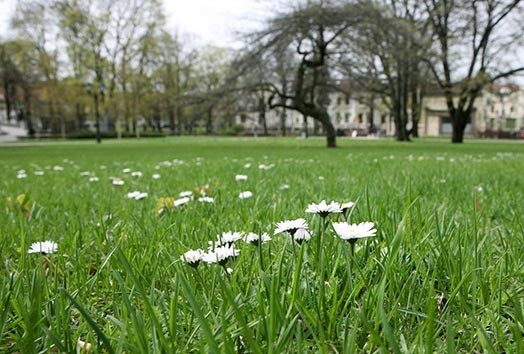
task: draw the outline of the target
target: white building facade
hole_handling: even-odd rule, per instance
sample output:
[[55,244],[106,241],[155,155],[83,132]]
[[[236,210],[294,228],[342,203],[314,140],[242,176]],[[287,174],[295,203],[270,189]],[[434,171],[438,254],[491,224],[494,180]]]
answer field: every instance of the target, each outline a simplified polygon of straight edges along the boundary
[[[393,124],[386,109],[375,99],[372,104],[362,103],[361,97],[356,95],[350,96],[343,93],[336,92],[330,94],[329,99],[328,111],[332,122],[339,135],[349,135],[353,134],[364,135],[374,134],[381,135],[390,135],[394,133],[394,129]],[[285,109],[285,128],[287,133],[294,134],[304,132],[307,125],[308,134],[315,133],[322,133],[322,125],[310,117],[305,118],[300,112],[289,109]],[[238,114],[235,119],[236,124],[244,125],[246,134],[253,133],[263,134],[263,124],[260,112],[255,112],[251,111]],[[282,107],[265,111],[265,116],[268,133],[272,135],[281,134],[282,130],[283,111]]]
[[[493,85],[481,93],[475,101],[471,119],[466,127],[465,135],[469,136],[499,138],[524,138],[524,88],[516,86]],[[395,128],[393,119],[388,109],[379,99],[371,100],[364,94],[354,94],[350,96],[340,92],[334,92],[329,95],[328,112],[338,135],[364,135],[391,136],[395,134]],[[419,136],[427,136],[434,137],[451,135],[452,127],[446,103],[445,97],[438,93],[428,94],[423,98],[421,115],[418,125]],[[286,113],[285,124],[287,134],[295,134],[304,132],[306,124],[309,135],[313,133],[322,134],[321,126],[309,117],[305,126],[303,115],[296,111],[287,109]],[[245,112],[235,117],[235,123],[244,125],[246,134],[263,134],[263,124],[259,112]],[[270,135],[282,134],[282,108],[265,111],[267,129]]]

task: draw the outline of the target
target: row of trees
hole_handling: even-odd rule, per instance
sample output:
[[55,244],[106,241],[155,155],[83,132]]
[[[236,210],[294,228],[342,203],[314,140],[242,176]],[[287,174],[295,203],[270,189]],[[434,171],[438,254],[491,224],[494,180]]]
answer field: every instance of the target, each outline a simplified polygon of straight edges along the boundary
[[[452,142],[459,143],[463,142],[464,132],[474,110],[474,103],[486,86],[524,71],[524,62],[520,60],[523,49],[523,6],[520,0],[407,0],[342,1],[309,1],[280,13],[268,22],[267,27],[253,36],[250,58],[246,61],[259,60],[269,62],[283,52],[294,51],[293,78],[285,83],[269,78],[263,86],[271,93],[270,107],[282,107],[297,110],[321,123],[327,136],[327,147],[336,146],[334,129],[327,110],[326,92],[331,89],[341,90],[332,83],[338,78],[350,78],[354,88],[367,93],[364,97],[372,104],[378,97],[389,108],[395,123],[397,139],[404,141],[417,134],[416,129],[420,115],[422,98],[429,85],[436,85],[444,96],[453,128]],[[412,128],[408,130],[408,122]]]
[[20,0],[11,25],[16,37],[0,43],[0,61],[1,79],[8,116],[16,115],[26,121],[30,131],[36,130],[32,123],[37,117],[44,131],[62,132],[82,129],[88,119],[96,118],[98,130],[102,127],[122,133],[140,133],[140,125],[161,130],[161,123],[167,121],[172,133],[190,132],[203,114],[212,115],[211,111],[226,101],[217,102],[215,92],[226,76],[230,59],[228,50],[210,46],[195,48],[189,47],[190,38],[166,30],[161,3],[156,0]]
[[[238,111],[258,111],[264,128],[267,110],[278,108],[282,118],[281,130],[284,135],[286,110],[296,110],[318,122],[326,136],[328,148],[336,146],[336,133],[328,111],[329,93],[337,90],[351,96],[357,90],[372,109],[378,100],[388,107],[395,122],[397,140],[408,140],[417,134],[416,127],[420,116],[422,99],[429,85],[437,85],[445,98],[453,129],[452,142],[462,142],[465,128],[471,117],[474,102],[486,85],[524,71],[524,66],[517,59],[522,51],[523,8],[520,0],[304,0],[292,6],[280,5],[277,13],[267,21],[262,29],[244,36],[245,47],[237,51],[211,47],[190,48],[188,38],[167,31],[159,0],[20,0],[12,24],[17,38],[0,43],[0,77],[6,96],[7,111],[16,110],[31,128],[32,117],[38,109],[43,126],[64,133],[72,126],[82,127],[87,118],[85,112],[92,112],[98,124],[112,124],[117,132],[139,132],[140,123],[161,129],[162,122],[168,122],[171,133],[191,132],[197,124],[207,133],[232,125]],[[349,79],[350,88],[335,84],[342,79]]]

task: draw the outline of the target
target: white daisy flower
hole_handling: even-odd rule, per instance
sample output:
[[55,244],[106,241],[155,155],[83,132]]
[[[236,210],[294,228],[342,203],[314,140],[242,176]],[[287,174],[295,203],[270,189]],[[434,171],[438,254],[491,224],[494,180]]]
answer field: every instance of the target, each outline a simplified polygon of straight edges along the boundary
[[174,200],[174,204],[172,204],[176,207],[186,204],[191,201],[191,199],[187,197],[185,197],[178,199]]
[[247,175],[242,175],[240,174],[235,176],[235,181],[247,181],[248,177]]
[[87,171],[83,171],[85,172],[81,172],[80,175],[81,177],[85,177],[91,175],[91,172]]
[[99,180],[99,178],[95,176],[93,176],[89,178],[88,181],[91,182],[98,182]]
[[239,255],[240,251],[235,249],[234,247],[224,246],[219,246],[203,254],[202,260],[207,263],[217,263],[223,267],[227,262],[229,260]]
[[239,196],[240,199],[245,199],[249,198],[253,196],[253,193],[250,191],[244,191],[240,193]]
[[243,166],[245,169],[249,169],[251,167],[251,163],[247,163]]
[[161,178],[161,175],[159,174],[153,174],[152,177],[152,179],[157,180]]
[[318,180],[322,181],[322,180],[326,179],[322,176],[318,176]]
[[242,238],[242,233],[238,232],[227,231],[229,232],[224,232],[220,235],[217,235],[217,244],[220,245],[231,245]]
[[32,253],[36,253],[49,254],[54,253],[57,251],[58,247],[57,243],[56,243],[52,241],[46,241],[42,242],[38,242],[32,243],[27,253],[32,254]]
[[85,353],[92,353],[93,351],[93,347],[91,343],[82,341],[83,340],[78,339],[77,344],[78,352]]
[[301,228],[300,227],[293,235],[293,240],[300,244],[305,241],[309,241],[310,240],[312,235],[311,234],[307,229]]
[[122,173],[127,174],[131,172],[131,169],[130,168],[126,168],[122,170]]
[[120,186],[124,185],[124,180],[123,180],[119,178],[113,178],[112,184],[116,186]]
[[377,231],[374,227],[374,222],[364,222],[357,224],[350,224],[346,222],[336,222],[332,224],[335,231],[338,236],[342,239],[352,242],[356,241],[356,239],[375,236]]
[[135,198],[136,194],[137,195],[141,193],[138,191],[135,191],[127,193],[127,198]]
[[136,191],[126,194],[128,198],[136,200],[140,200],[145,199],[148,195],[148,193]]
[[350,201],[350,202],[341,203],[340,206],[341,209],[343,213],[347,211],[352,208],[355,204],[355,203]]
[[143,177],[141,176],[143,175],[141,171],[135,171],[131,173],[131,176],[137,178]]
[[40,171],[36,171],[35,170],[34,175],[38,176],[42,176],[44,175],[44,171],[42,171],[38,170]]
[[210,197],[202,197],[198,198],[199,203],[200,202],[207,203],[214,203],[214,198]]
[[181,256],[181,260],[185,261],[186,262],[191,266],[193,267],[197,267],[202,260],[202,259],[204,255],[204,251],[200,249],[196,249],[198,250],[190,250],[186,252]]
[[280,186],[279,189],[282,190],[286,190],[290,188],[289,184],[284,184]]
[[251,244],[255,246],[271,241],[271,237],[266,232],[260,235],[250,232],[252,233],[248,233],[244,238],[244,241]]
[[308,225],[306,221],[302,218],[298,218],[300,219],[290,220],[285,220],[277,223],[276,226],[274,233],[275,234],[286,232],[292,235],[299,229],[308,229]]
[[308,205],[307,209],[304,211],[307,213],[313,213],[318,214],[323,218],[327,216],[331,213],[341,213],[342,209],[339,203],[333,201],[329,204],[326,203],[323,199],[319,204],[315,204],[313,203]]
[[179,193],[179,197],[185,197],[189,198],[193,196],[193,192],[191,191],[184,191]]
[[22,179],[27,178],[27,173],[26,175],[25,171],[21,173],[20,170],[17,175],[17,179]]
[[58,165],[57,165],[53,167],[53,170],[56,171],[63,171],[63,167],[62,167]]
[[272,164],[268,165],[263,164],[259,164],[258,168],[262,170],[267,170],[271,169],[276,165]]

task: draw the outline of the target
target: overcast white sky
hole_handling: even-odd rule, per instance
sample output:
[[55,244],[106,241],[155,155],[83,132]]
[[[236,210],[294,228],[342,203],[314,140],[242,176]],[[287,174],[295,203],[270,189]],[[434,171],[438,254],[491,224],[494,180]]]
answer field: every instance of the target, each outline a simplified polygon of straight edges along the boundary
[[180,31],[196,34],[204,42],[208,42],[222,46],[227,46],[231,45],[234,39],[233,32],[252,29],[267,15],[267,7],[257,0],[164,0],[164,4],[168,18],[168,27],[172,28],[176,26]]
[[[267,1],[255,0],[163,0],[167,21],[168,29],[172,30],[176,28],[182,33],[192,34],[202,44],[212,44],[220,46],[227,46],[234,45],[234,32],[254,28],[268,13]],[[0,37],[6,37],[9,26],[9,20],[16,4],[16,0],[0,0]]]

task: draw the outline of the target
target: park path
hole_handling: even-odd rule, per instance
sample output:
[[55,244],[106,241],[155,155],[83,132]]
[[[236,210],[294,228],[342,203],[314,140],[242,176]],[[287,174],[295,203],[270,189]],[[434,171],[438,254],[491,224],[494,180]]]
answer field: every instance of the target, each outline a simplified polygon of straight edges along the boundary
[[24,136],[28,135],[26,130],[22,128],[9,126],[5,125],[0,125],[0,143],[4,143],[9,142],[16,141],[18,136]]

